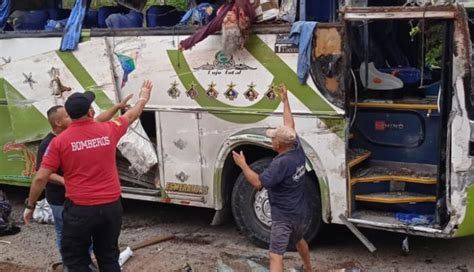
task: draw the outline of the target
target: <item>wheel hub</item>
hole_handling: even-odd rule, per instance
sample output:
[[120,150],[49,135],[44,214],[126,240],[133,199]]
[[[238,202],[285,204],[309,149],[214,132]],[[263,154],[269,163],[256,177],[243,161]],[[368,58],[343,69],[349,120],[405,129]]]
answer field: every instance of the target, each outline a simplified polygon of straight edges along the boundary
[[265,225],[266,226],[271,227],[271,209],[269,201],[268,192],[265,188],[260,189],[262,190],[256,192],[253,207],[254,207],[254,211],[259,221]]

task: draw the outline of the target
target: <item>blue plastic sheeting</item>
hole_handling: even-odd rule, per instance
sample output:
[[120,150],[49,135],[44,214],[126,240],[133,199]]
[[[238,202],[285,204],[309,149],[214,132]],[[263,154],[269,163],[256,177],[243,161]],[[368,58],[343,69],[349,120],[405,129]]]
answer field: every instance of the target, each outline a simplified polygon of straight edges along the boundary
[[10,14],[11,5],[11,1],[9,0],[0,0],[0,30],[3,30],[6,25],[7,20]]
[[61,42],[61,46],[60,51],[71,51],[76,49],[78,44],[80,40],[82,25],[86,12],[87,5],[86,1],[82,0],[76,0],[76,1],[66,25],[64,34]]
[[[197,24],[202,26],[208,24],[215,16],[217,8],[215,5],[207,3],[203,3],[198,5],[198,6],[187,11],[179,23],[183,25],[188,24],[194,25]],[[212,9],[212,13],[210,14],[209,15],[207,11],[208,9]]]
[[434,216],[432,215],[424,215],[413,213],[396,213],[395,216],[397,220],[405,224],[412,225],[429,225],[433,224],[434,220]]

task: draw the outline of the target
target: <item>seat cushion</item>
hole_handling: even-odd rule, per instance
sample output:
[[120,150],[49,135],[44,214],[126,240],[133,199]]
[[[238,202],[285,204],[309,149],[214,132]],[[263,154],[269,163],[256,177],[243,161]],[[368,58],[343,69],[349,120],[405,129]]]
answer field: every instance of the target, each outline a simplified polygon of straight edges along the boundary
[[109,16],[110,15],[116,13],[128,13],[129,11],[129,9],[125,7],[121,6],[105,6],[107,7],[103,7],[99,8],[98,13],[98,27],[101,28],[107,28],[106,21],[106,20]]
[[128,13],[124,14],[120,13],[115,13],[108,16],[106,20],[106,24],[108,28],[133,28],[142,27],[143,25],[143,15],[140,13],[132,10]]
[[33,11],[23,11],[19,12],[17,17],[13,20],[13,26],[16,31],[20,30],[43,30],[49,18],[49,14],[48,10],[37,10]]
[[151,6],[147,11],[147,27],[168,26],[173,26],[179,23],[180,19],[184,14],[184,12],[177,10],[175,7],[167,5],[163,5],[159,6]]

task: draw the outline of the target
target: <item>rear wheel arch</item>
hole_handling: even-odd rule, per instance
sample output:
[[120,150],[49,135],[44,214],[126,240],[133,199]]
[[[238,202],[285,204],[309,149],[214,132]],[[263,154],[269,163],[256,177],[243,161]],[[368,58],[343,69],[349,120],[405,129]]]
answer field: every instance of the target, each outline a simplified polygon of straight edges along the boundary
[[[242,233],[251,241],[258,246],[263,248],[267,248],[270,241],[271,214],[267,190],[264,188],[258,191],[248,183],[243,173],[240,173],[233,187],[231,198],[231,205],[232,211],[236,224]],[[306,205],[304,238],[308,241],[313,241],[321,229],[322,221],[321,196],[319,190],[319,186],[314,172],[307,173],[306,177],[306,188],[305,192],[310,192],[306,196],[305,205]],[[250,164],[251,168],[258,173],[263,172],[266,167],[271,163],[272,157],[265,157]],[[293,249],[290,245],[289,249]]]
[[[222,145],[216,161],[213,184],[214,190],[214,206],[216,210],[222,210],[224,206],[229,204],[231,194],[233,186],[239,175],[241,170],[233,161],[232,154],[232,150],[242,150],[246,156],[248,165],[256,160],[266,157],[273,157],[277,154],[271,149],[271,144],[265,134],[266,128],[255,128],[241,131],[229,137],[227,141]],[[321,158],[313,147],[301,137],[299,137],[306,155],[307,168],[307,172],[312,173],[311,179],[317,182],[321,200],[322,218],[325,223],[331,223],[330,196],[329,186],[326,173],[323,167]]]

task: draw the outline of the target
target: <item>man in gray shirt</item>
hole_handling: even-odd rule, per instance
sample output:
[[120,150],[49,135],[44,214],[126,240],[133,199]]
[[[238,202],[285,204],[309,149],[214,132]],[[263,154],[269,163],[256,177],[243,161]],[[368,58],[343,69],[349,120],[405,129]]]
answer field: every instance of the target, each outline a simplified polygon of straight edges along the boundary
[[272,147],[278,154],[272,161],[262,174],[259,175],[247,165],[243,152],[238,153],[233,150],[233,157],[235,162],[242,170],[244,175],[249,183],[259,191],[263,186],[268,190],[271,212],[272,222],[270,244],[270,272],[283,272],[283,256],[289,244],[295,245],[304,263],[304,271],[312,271],[308,245],[306,241],[303,239],[305,206],[304,192],[305,188],[304,178],[305,172],[305,155],[298,137],[296,134],[294,122],[288,100],[287,91],[286,87],[281,83],[279,87],[281,97],[284,107],[283,114],[284,122],[284,126],[274,129],[267,129],[266,135],[272,139]]

